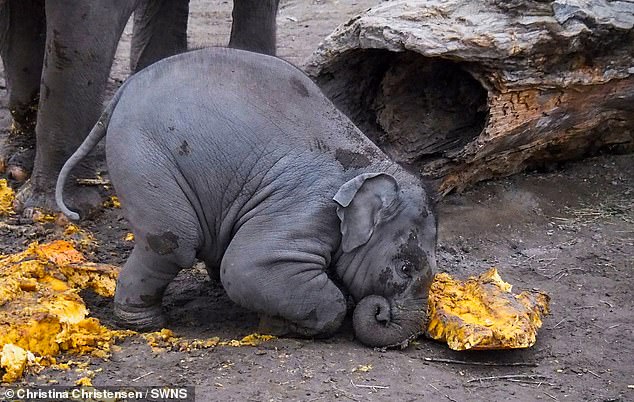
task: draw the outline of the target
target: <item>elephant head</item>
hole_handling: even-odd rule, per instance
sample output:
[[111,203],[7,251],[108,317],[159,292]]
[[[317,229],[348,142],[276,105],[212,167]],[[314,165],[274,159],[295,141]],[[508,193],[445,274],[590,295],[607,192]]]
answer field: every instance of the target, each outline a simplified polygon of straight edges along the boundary
[[421,333],[426,318],[427,298],[436,265],[435,253],[437,221],[422,182],[410,177],[400,183],[391,175],[384,173],[367,173],[358,176],[344,184],[333,198],[338,203],[337,214],[341,222],[340,227],[342,237],[340,254],[336,264],[337,273],[350,292],[357,304],[353,315],[353,323],[356,337],[364,344],[374,347],[406,345],[409,340]]

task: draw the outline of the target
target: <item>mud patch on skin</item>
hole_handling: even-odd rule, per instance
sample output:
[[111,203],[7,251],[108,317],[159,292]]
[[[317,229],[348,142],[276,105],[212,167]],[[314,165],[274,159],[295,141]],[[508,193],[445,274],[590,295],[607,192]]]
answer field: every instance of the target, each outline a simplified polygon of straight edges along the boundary
[[426,264],[426,257],[425,253],[421,249],[419,245],[418,238],[418,234],[416,230],[411,230],[409,234],[408,241],[400,246],[399,250],[399,254],[397,257],[412,264],[416,269],[420,269],[422,267]]
[[393,278],[393,274],[392,269],[389,268],[391,267],[385,267],[381,272],[379,276],[379,281],[382,283],[386,283],[392,280]]
[[372,157],[378,157],[379,155],[378,151],[374,148],[370,147],[365,147],[364,150],[366,154]]
[[60,69],[66,68],[72,66],[72,60],[68,57],[67,53],[68,47],[62,44],[58,39],[60,32],[54,29],[53,33],[54,35],[52,47],[56,57],[56,67]]
[[410,275],[414,280],[412,290],[413,294],[422,294],[431,284],[433,278],[433,274],[427,262],[427,256],[424,251],[420,248],[418,241],[418,234],[413,229],[409,235],[407,243],[402,244],[399,249],[399,253],[396,257],[396,260],[401,262],[407,266]]
[[309,92],[305,85],[298,79],[294,77],[290,79],[291,88],[292,87],[299,94],[304,97],[309,97]]
[[191,153],[191,149],[189,145],[186,140],[184,140],[179,148],[179,152],[178,150],[179,155],[184,156],[186,156],[190,154]]
[[42,85],[43,93],[43,99],[46,100],[50,97],[51,90],[50,89],[50,88],[46,83],[42,82],[41,87]]
[[[30,137],[34,137],[39,100],[39,95],[37,92],[28,103],[14,107],[10,111],[11,116],[13,119],[13,124],[11,125],[10,132],[12,136],[21,135],[26,135]],[[47,86],[43,84],[45,90],[49,90]]]
[[315,140],[309,144],[310,150],[313,151],[326,152],[330,150],[330,147],[324,141],[320,139]]
[[167,231],[160,235],[149,234],[147,237],[149,247],[155,252],[160,255],[165,255],[173,253],[178,247],[178,243],[179,237],[169,231]]
[[364,168],[370,165],[370,161],[368,157],[360,153],[343,149],[337,149],[335,153],[335,158],[343,167],[345,171],[352,168],[358,169],[359,168]]

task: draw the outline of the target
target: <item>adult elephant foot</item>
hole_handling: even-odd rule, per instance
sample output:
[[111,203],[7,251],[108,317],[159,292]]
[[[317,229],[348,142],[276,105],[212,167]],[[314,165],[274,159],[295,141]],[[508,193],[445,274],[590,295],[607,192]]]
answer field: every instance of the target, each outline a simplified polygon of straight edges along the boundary
[[[43,185],[36,185],[32,177],[22,186],[16,194],[14,202],[14,207],[15,211],[21,214],[24,219],[28,220],[32,220],[37,210],[47,213],[55,212],[59,210],[55,201],[55,182],[51,182]],[[68,185],[65,190],[65,200],[71,209],[78,212],[81,217],[85,217],[90,216],[100,209],[102,202],[101,196],[96,188],[92,187],[76,185]]]
[[32,172],[35,158],[35,124],[37,111],[36,108],[37,102],[21,111],[12,111],[13,119],[13,123],[11,127],[4,136],[0,149],[0,173],[3,173],[12,184],[19,185],[25,182]]
[[21,146],[13,148],[13,152],[9,151],[11,155],[5,163],[5,173],[8,180],[14,184],[19,185],[27,181],[32,171],[35,155],[35,151],[34,147],[26,147]]

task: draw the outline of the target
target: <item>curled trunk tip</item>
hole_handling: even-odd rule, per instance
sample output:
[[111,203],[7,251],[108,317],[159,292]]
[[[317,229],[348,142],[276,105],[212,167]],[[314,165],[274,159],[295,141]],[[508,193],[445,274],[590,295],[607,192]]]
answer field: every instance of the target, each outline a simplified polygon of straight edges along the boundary
[[375,295],[371,295],[362,299],[357,305],[354,311],[353,318],[353,325],[356,338],[365,345],[372,347],[388,347],[401,345],[405,345],[413,338],[421,333],[424,319],[424,312],[418,311],[406,311],[395,313],[388,300],[381,296]]

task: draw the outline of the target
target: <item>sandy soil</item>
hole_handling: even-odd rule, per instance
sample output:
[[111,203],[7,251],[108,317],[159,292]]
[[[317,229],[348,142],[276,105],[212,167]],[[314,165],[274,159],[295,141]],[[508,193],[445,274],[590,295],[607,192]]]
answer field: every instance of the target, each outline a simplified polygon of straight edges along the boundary
[[[520,174],[511,178],[477,185],[460,194],[451,194],[440,203],[439,268],[463,278],[496,265],[503,278],[520,288],[538,288],[552,295],[552,315],[546,318],[536,345],[530,349],[500,352],[452,352],[444,345],[420,338],[404,350],[372,350],[355,342],[349,323],[332,338],[325,340],[278,339],[255,347],[219,347],[208,350],[154,353],[142,339],[132,337],[123,342],[109,361],[91,359],[89,369],[96,370],[93,385],[195,385],[196,400],[276,401],[285,400],[415,401],[427,399],[441,401],[488,400],[492,401],[521,400],[617,401],[634,400],[634,385],[632,298],[634,241],[633,184],[634,155],[603,156],[554,167],[550,171]],[[183,272],[169,288],[165,304],[173,331],[186,338],[218,336],[224,339],[238,338],[256,330],[257,316],[232,304],[218,284],[209,280],[203,270],[197,267]],[[338,1],[330,0],[282,0],[279,16],[279,55],[298,65],[336,25],[379,0]],[[214,0],[193,0],[191,7],[191,42],[195,45],[225,44],[229,30],[231,3]],[[99,245],[92,259],[121,265],[133,246],[123,239],[128,230],[120,210],[111,209],[82,225],[96,235]],[[57,237],[59,229],[52,225],[21,225],[18,230],[0,226],[0,253],[19,250],[32,241]],[[48,370],[24,378],[22,385],[47,385],[51,380],[70,386],[86,372]],[[127,75],[127,53],[130,30],[126,30],[112,74],[112,88]],[[111,325],[111,300],[85,294],[91,313]],[[6,108],[0,116],[0,125],[8,125]],[[454,359],[466,364],[438,362],[432,359]],[[527,375],[513,381],[503,378],[510,375]],[[5,92],[1,104],[6,105]]]

